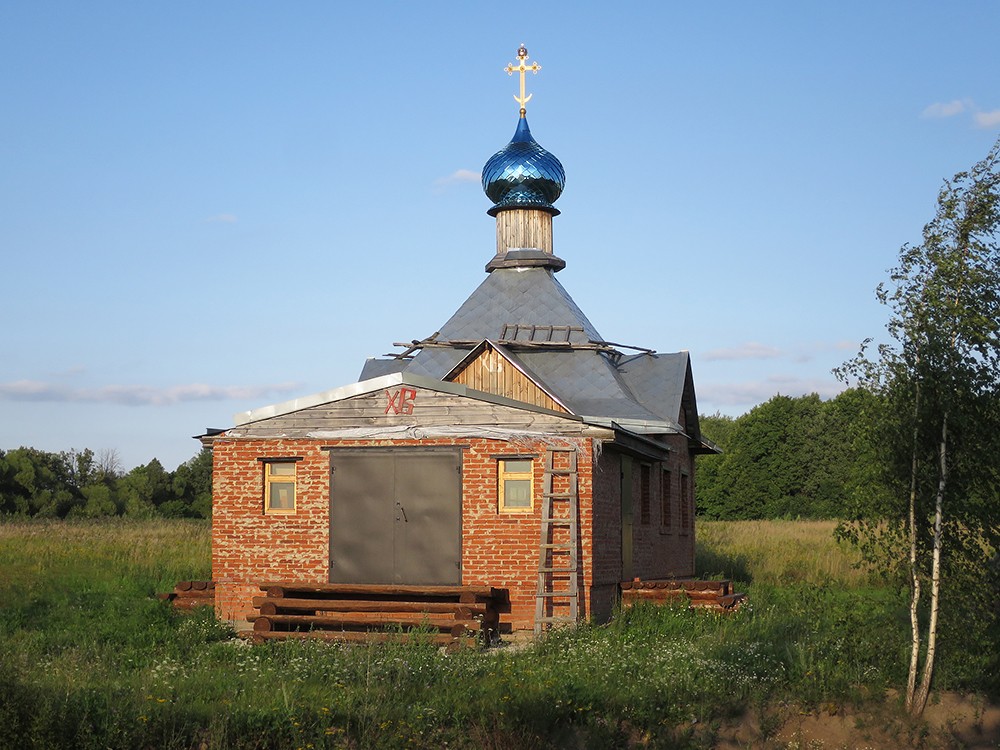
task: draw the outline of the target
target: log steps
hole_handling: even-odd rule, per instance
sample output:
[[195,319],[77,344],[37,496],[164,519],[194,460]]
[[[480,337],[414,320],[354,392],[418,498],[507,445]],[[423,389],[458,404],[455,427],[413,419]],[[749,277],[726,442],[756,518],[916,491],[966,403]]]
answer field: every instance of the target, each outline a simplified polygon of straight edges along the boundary
[[622,608],[627,608],[641,602],[656,604],[678,603],[687,600],[691,608],[723,612],[734,612],[748,596],[746,594],[734,592],[731,581],[726,580],[716,581],[688,579],[649,580],[643,581],[637,578],[632,581],[620,583]]
[[507,591],[486,586],[440,586],[337,584],[305,584],[281,582],[260,585],[265,595],[253,598],[253,605],[258,613],[247,618],[254,624],[250,638],[255,641],[312,638],[348,642],[379,642],[414,638],[406,631],[418,629],[420,640],[451,647],[493,642],[498,634],[501,607],[507,603]]
[[169,602],[176,610],[189,611],[201,606],[214,607],[215,591],[215,581],[182,581],[177,583],[171,592],[157,594],[157,598]]

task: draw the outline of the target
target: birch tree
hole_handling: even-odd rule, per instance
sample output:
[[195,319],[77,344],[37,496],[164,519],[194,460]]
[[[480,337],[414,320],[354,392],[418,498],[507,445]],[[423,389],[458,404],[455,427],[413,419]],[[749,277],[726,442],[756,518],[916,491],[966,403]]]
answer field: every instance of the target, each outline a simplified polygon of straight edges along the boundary
[[[983,161],[943,183],[935,217],[924,227],[921,245],[904,245],[888,282],[880,285],[876,297],[889,309],[888,343],[864,346],[858,356],[837,371],[844,381],[854,381],[878,396],[885,409],[876,430],[884,478],[883,491],[870,494],[856,509],[855,517],[841,527],[841,534],[857,542],[869,560],[900,571],[909,583],[910,640],[906,706],[915,717],[924,711],[933,678],[944,618],[955,618],[962,603],[958,583],[979,581],[985,595],[990,566],[1000,541],[1000,498],[997,457],[1000,446],[1000,257],[1000,139]],[[965,592],[981,606],[987,606],[974,590]]]

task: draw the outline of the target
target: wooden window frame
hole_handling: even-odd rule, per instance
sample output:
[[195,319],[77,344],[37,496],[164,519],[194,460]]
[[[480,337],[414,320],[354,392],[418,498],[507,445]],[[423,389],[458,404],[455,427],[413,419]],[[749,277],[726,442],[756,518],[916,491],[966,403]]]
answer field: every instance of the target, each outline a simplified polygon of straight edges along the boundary
[[[265,515],[274,516],[281,516],[296,515],[298,508],[297,463],[303,459],[299,457],[274,457],[257,459],[263,464],[263,510]],[[271,484],[292,484],[292,503],[291,508],[272,508],[270,504],[271,500]],[[295,469],[291,475],[280,475],[272,476],[271,467],[275,465],[290,465]]]
[[[498,512],[502,514],[519,514],[532,513],[534,509],[534,474],[535,462],[533,456],[507,456],[505,457],[497,457],[497,486]],[[521,506],[507,507],[505,500],[505,483],[507,479],[518,480],[529,480],[529,506]],[[511,472],[506,470],[506,463],[516,461],[529,461],[529,470],[525,472]]]
[[661,494],[660,525],[661,533],[668,534],[674,534],[673,515],[673,488],[672,484],[673,476],[673,471],[668,468],[661,469]]

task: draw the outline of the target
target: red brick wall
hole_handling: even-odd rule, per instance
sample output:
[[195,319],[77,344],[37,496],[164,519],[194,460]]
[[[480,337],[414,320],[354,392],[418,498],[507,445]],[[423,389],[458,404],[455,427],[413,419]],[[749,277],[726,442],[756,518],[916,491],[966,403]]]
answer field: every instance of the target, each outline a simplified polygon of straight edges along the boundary
[[[331,441],[219,438],[214,444],[212,567],[216,588],[216,609],[221,618],[241,623],[252,611],[251,600],[262,582],[284,580],[327,582],[329,575],[329,452],[320,449]],[[463,471],[462,526],[462,583],[483,584],[509,589],[512,610],[502,618],[516,629],[531,629],[534,620],[545,443],[538,441],[516,445],[495,439],[443,438],[417,441],[337,441],[337,447],[462,446]],[[605,449],[594,466],[591,442],[579,440],[580,584],[580,616],[604,620],[611,615],[622,573],[620,485],[621,455]],[[673,481],[674,517],[669,534],[660,526],[660,464],[653,464],[650,526],[641,525],[638,461],[633,470],[633,575],[648,578],[694,575],[693,506],[689,531],[680,529],[679,480],[682,470],[689,473],[691,499],[694,491],[694,467],[684,438],[676,436],[668,463]],[[525,513],[499,513],[497,502],[497,456],[534,454],[534,509]],[[263,511],[263,465],[260,458],[296,457],[297,507],[294,515],[265,515]],[[555,492],[565,488],[565,479],[556,479]]]
[[[642,524],[640,516],[639,460],[634,463],[633,476],[634,521],[633,526],[633,575],[645,579],[694,576],[694,539],[693,504],[687,514],[688,526],[681,526],[680,491],[682,473],[688,476],[688,502],[692,503],[694,481],[693,462],[687,450],[686,438],[672,435],[668,440],[672,449],[668,460],[660,463],[652,463],[650,467],[651,479],[649,524]],[[661,523],[662,513],[661,504],[667,496],[671,499],[672,524],[666,528]],[[672,487],[666,495],[662,486],[663,469],[669,470]]]
[[602,622],[608,620],[618,599],[619,585],[622,575],[622,559],[621,494],[620,490],[621,454],[605,449],[597,459],[594,471],[593,532],[593,585],[590,591],[590,608],[593,618]]
[[[622,460],[632,460],[632,575],[645,579],[694,576],[694,547],[693,504],[689,516],[691,523],[687,529],[680,529],[680,474],[687,471],[692,498],[694,483],[694,463],[687,449],[686,437],[672,436],[667,439],[672,449],[669,460],[661,463],[651,462],[649,524],[642,524],[640,485],[642,460],[622,456],[615,450],[605,450],[597,460],[594,472],[594,543],[596,551],[593,561],[593,587],[590,594],[592,616],[601,621],[608,618],[618,597],[618,586],[623,574],[622,547],[621,488]],[[663,500],[661,481],[663,467],[671,471],[672,521],[669,529],[661,525],[661,504]]]
[[[326,581],[328,577],[329,511],[329,456],[313,441],[287,440],[223,440],[215,441],[213,448],[213,529],[212,560],[213,578],[216,582],[216,608],[221,619],[244,621],[251,608],[250,597],[262,594],[257,587],[261,582],[283,580]],[[294,515],[263,515],[263,465],[259,458],[302,457],[296,465],[297,511]]]
[[[216,606],[219,617],[241,623],[252,611],[251,600],[261,582],[283,580],[327,582],[329,574],[329,452],[320,449],[331,442],[305,439],[274,440],[219,438],[214,442],[213,509],[213,578],[216,582]],[[512,444],[494,439],[445,438],[416,441],[337,441],[337,447],[456,445],[463,447],[462,554],[462,583],[486,584],[510,590],[511,612],[502,619],[517,629],[531,628],[534,619],[545,443]],[[497,456],[534,454],[534,510],[524,513],[499,513],[497,503]],[[263,508],[263,466],[259,458],[301,457],[297,464],[296,514],[290,515],[265,515]],[[591,533],[591,441],[579,440],[579,501],[583,570],[579,581],[582,592],[590,585]],[[584,604],[580,616],[590,615]]]

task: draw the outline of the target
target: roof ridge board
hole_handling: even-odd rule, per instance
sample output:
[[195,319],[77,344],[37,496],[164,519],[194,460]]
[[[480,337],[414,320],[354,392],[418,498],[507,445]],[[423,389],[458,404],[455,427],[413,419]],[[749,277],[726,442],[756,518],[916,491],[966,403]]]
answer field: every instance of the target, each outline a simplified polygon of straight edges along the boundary
[[[485,340],[489,340],[495,344],[504,346],[511,350],[523,349],[586,350],[595,351],[623,356],[612,343],[589,339],[587,343],[578,343],[570,341],[536,341],[516,339],[491,338],[487,337],[483,339],[465,339],[443,340],[434,339],[416,340],[409,342],[394,342],[392,346],[408,347],[407,352],[397,353],[390,353],[382,356],[404,359],[413,358],[413,350],[432,348],[475,349]],[[641,352],[647,354],[655,354],[652,350]]]

